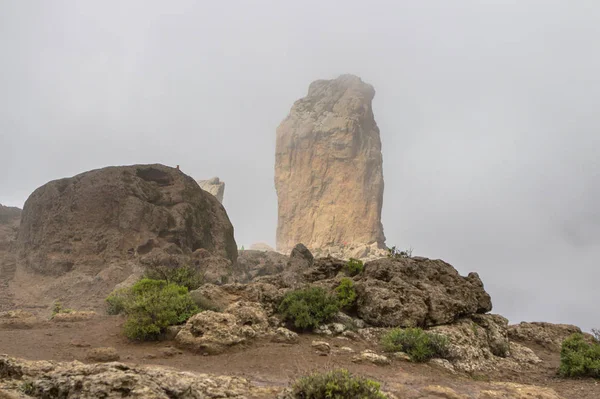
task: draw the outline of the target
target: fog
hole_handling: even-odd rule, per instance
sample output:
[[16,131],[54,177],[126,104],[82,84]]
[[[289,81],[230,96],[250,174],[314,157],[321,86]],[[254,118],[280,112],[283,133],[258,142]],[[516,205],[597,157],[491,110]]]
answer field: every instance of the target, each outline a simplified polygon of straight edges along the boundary
[[515,322],[539,320],[577,324],[583,328],[600,327],[600,264],[600,77],[600,4],[594,0],[564,1],[539,0],[507,1],[456,0],[390,1],[147,1],[97,2],[0,0],[0,203],[21,207],[31,191],[48,181],[109,165],[156,163],[176,166],[198,180],[218,175],[226,184],[224,205],[232,221],[239,246],[261,241],[274,245],[278,203],[273,184],[275,131],[295,100],[305,95],[311,81],[352,73],[375,86],[374,115],[382,132],[385,186],[383,221],[388,246],[413,247],[415,255],[444,259],[464,274],[477,270],[492,296],[495,311]]

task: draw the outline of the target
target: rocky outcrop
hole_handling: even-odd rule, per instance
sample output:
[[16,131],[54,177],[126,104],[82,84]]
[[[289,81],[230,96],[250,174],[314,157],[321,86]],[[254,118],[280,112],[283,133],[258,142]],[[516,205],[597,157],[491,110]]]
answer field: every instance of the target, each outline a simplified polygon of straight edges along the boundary
[[77,362],[26,361],[0,355],[0,397],[17,398],[100,398],[113,399],[126,397],[138,399],[229,398],[273,398],[275,390],[268,388],[258,388],[243,378],[174,371],[163,367],[148,367],[134,366],[114,362],[110,363],[88,364]]
[[520,371],[527,367],[542,362],[530,349],[508,340],[508,320],[500,315],[486,314],[484,315],[474,315],[470,317],[457,320],[451,324],[434,327],[429,331],[446,336],[449,340],[448,357],[455,370],[469,373],[490,371],[500,368],[507,370]]
[[[52,181],[34,191],[25,204],[17,242],[20,268],[25,272],[49,277],[45,283],[54,285],[47,297],[62,298],[67,305],[74,306],[103,298],[119,283],[151,264],[162,263],[175,266],[192,260],[192,254],[200,249],[234,263],[237,258],[237,247],[233,235],[233,228],[225,210],[215,197],[200,189],[194,180],[177,169],[156,164],[104,168],[83,173],[73,177]],[[42,295],[47,287],[41,287]]]
[[432,326],[450,323],[459,318],[473,314],[489,312],[492,308],[491,298],[484,288],[479,276],[475,273],[471,273],[466,277],[461,276],[452,266],[440,260],[401,258],[386,258],[367,263],[364,272],[356,283],[357,301],[357,311],[359,316],[368,323],[376,326],[391,327]]
[[369,245],[374,244],[383,248],[385,239],[381,222],[381,214],[384,188],[380,134],[374,118],[371,102],[375,94],[373,87],[353,75],[343,75],[333,80],[317,80],[310,85],[307,96],[295,102],[288,116],[277,129],[276,146],[275,181],[278,198],[277,250],[288,253],[297,243],[302,242],[311,250],[333,246]]
[[[510,339],[519,341],[535,343],[553,351],[560,351],[562,342],[571,335],[577,333],[582,333],[581,329],[573,325],[563,324],[557,324],[542,322],[522,322],[519,324],[509,326],[508,332]],[[592,336],[588,334],[589,339],[592,339]]]
[[225,187],[225,183],[221,181],[218,177],[214,177],[208,180],[201,180],[197,181],[198,185],[204,190],[208,192],[217,198],[220,203],[224,202],[223,201]]
[[245,343],[266,333],[269,326],[267,316],[259,304],[251,302],[238,302],[229,306],[221,313],[210,311],[205,311],[193,316],[176,336],[178,346],[192,351],[196,353],[209,354],[213,355],[221,353],[231,347]]

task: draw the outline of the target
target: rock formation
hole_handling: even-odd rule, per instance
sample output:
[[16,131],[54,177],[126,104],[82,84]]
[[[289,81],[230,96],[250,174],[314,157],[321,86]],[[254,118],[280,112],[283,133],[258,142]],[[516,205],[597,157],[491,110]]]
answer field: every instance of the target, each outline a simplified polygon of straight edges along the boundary
[[381,222],[381,214],[384,188],[380,134],[373,113],[371,104],[375,93],[374,88],[356,76],[343,75],[333,80],[317,80],[310,85],[307,96],[295,102],[288,116],[278,127],[276,141],[275,185],[278,197],[277,250],[288,253],[297,243],[303,243],[311,250],[330,247],[368,246],[383,247],[385,239]]
[[222,203],[224,195],[225,183],[221,181],[218,177],[214,177],[208,180],[201,180],[197,181],[198,185],[204,190],[208,192],[217,198],[220,203]]
[[111,167],[86,172],[73,177],[52,181],[34,191],[25,203],[17,241],[19,267],[25,272],[51,277],[55,299],[64,295],[81,302],[90,295],[96,295],[100,298],[143,266],[156,263],[176,265],[196,257],[193,253],[204,250],[208,255],[222,258],[231,264],[237,260],[237,246],[234,239],[232,226],[225,210],[215,197],[200,189],[193,179],[176,169],[157,164]]

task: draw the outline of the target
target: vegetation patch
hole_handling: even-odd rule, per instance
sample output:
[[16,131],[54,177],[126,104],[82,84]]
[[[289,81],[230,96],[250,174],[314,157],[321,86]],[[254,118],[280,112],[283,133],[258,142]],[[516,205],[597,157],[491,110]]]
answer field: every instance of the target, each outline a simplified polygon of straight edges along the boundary
[[65,308],[64,307],[60,301],[55,301],[53,305],[51,319],[55,317],[58,314],[73,313],[74,311],[73,309]]
[[580,333],[572,335],[563,341],[561,351],[561,361],[559,371],[560,375],[564,377],[587,377],[600,378],[600,343],[596,340],[590,342]]
[[356,301],[357,296],[353,280],[349,278],[342,278],[340,284],[335,289],[340,307],[343,308],[349,309],[353,307]]
[[344,267],[344,270],[347,275],[351,276],[351,277],[359,274],[363,272],[364,268],[364,265],[362,261],[357,259],[351,258],[350,258]]
[[287,293],[280,304],[278,310],[285,320],[293,323],[296,328],[304,330],[316,328],[318,326],[331,320],[339,310],[339,305],[338,300],[335,296],[328,294],[326,290],[320,287],[309,287],[304,289],[292,291]]
[[198,312],[198,308],[193,301],[186,287],[160,280],[154,280],[145,278],[139,281],[130,288],[113,292],[107,299],[109,312],[127,314],[127,320],[124,326],[125,335],[129,338],[135,340],[153,340],[158,339],[168,326],[184,323],[190,317]]
[[411,248],[405,250],[401,250],[396,247],[397,246],[392,246],[392,247],[388,249],[388,255],[386,255],[390,258],[408,258],[412,257],[412,255],[413,249]]
[[292,397],[298,399],[320,399],[324,398],[337,399],[357,398],[366,399],[387,399],[388,397],[380,391],[380,384],[372,380],[361,377],[354,376],[346,370],[340,369],[325,373],[317,373],[301,378],[295,382],[292,388]]
[[442,335],[427,332],[419,328],[410,328],[404,329],[396,328],[391,330],[382,337],[381,344],[387,352],[406,352],[414,362],[424,362],[434,357],[441,358],[447,358],[449,354],[448,347],[448,341],[446,337]]
[[147,267],[144,277],[148,279],[157,280],[163,280],[169,283],[173,283],[185,287],[190,291],[197,289],[204,284],[204,275],[195,267],[186,264],[177,266],[162,265],[157,263],[153,263]]

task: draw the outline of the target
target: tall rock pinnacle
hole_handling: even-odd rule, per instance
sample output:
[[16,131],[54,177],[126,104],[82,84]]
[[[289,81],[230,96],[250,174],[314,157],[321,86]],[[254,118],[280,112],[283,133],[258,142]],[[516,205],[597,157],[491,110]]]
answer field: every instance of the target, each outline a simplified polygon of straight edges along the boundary
[[375,92],[374,88],[354,75],[343,75],[333,80],[319,80],[311,83],[307,96],[295,102],[288,116],[278,127],[276,141],[275,185],[278,197],[277,250],[288,253],[296,243],[304,243],[309,249],[373,245],[383,248],[385,239],[381,219],[384,183],[383,178],[380,133],[373,115],[372,102]]

